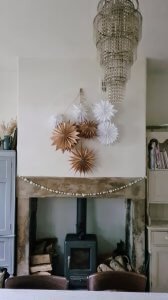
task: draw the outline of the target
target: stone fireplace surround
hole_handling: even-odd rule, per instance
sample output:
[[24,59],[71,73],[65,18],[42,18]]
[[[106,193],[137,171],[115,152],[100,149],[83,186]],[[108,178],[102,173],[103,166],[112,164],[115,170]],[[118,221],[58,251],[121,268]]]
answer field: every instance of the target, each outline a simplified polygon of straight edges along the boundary
[[[16,244],[17,251],[16,274],[19,275],[24,275],[29,274],[29,200],[32,198],[44,198],[57,197],[61,198],[70,197],[65,195],[57,195],[54,193],[35,186],[18,177],[17,180],[17,224],[16,228],[17,246]],[[112,194],[104,194],[98,197],[105,198],[123,198],[132,200],[134,212],[132,222],[132,235],[130,238],[130,244],[132,255],[133,264],[135,268],[140,270],[144,267],[145,259],[145,187],[145,179]],[[76,178],[64,177],[66,178],[58,177],[26,177],[31,181],[36,183],[49,189],[64,191],[66,193],[70,192],[75,194],[90,193],[98,193],[126,185],[136,180],[137,178],[97,178]]]

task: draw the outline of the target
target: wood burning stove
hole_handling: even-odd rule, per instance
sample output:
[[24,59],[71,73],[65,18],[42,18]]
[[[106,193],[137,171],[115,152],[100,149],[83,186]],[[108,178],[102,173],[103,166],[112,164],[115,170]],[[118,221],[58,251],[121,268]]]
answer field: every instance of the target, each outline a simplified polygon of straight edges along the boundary
[[86,222],[87,198],[77,198],[77,215],[76,234],[72,234],[70,233],[66,235],[64,246],[64,275],[69,281],[71,287],[86,287],[87,276],[95,272],[96,272],[97,248],[97,239],[95,234],[86,234]]

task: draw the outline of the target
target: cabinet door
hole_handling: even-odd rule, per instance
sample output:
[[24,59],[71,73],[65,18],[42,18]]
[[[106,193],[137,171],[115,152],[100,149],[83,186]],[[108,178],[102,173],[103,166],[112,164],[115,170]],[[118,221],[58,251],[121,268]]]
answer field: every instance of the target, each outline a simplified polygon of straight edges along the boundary
[[152,247],[151,255],[150,270],[150,290],[153,292],[168,292],[168,248],[167,246],[163,247],[158,247],[160,246],[156,247]]
[[6,267],[8,271],[9,274],[13,275],[14,273],[14,238],[6,238],[0,237],[0,267]]
[[10,253],[10,249],[9,244],[10,240],[7,238],[1,238],[0,236],[0,266],[5,267],[9,265]]
[[168,171],[167,169],[165,170],[149,171],[148,186],[148,201],[154,203],[168,203]]
[[11,175],[12,165],[12,161],[10,157],[0,157],[0,236],[5,235],[11,233]]

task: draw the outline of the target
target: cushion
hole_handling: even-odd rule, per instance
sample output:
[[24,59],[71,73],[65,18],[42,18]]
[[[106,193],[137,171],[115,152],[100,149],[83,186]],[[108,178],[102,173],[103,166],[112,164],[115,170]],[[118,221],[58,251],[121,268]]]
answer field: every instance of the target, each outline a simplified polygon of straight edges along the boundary
[[5,275],[5,269],[4,271],[0,271],[0,288],[3,288],[4,287]]
[[0,288],[3,288],[4,287],[5,279],[9,277],[10,276],[8,272],[7,273],[7,268],[3,267],[0,267]]

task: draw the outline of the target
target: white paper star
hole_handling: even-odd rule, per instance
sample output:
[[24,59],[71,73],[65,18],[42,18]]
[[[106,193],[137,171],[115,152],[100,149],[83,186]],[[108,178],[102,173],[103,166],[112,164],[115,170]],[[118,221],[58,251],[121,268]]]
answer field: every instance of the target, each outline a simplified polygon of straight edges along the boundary
[[117,111],[114,107],[113,103],[112,105],[108,100],[101,100],[100,102],[95,104],[93,110],[94,117],[95,117],[98,122],[102,122],[111,121],[112,117],[114,116]]
[[49,121],[48,122],[51,129],[53,129],[59,125],[59,124],[63,122],[63,115],[61,114],[57,115],[54,115],[50,116]]
[[87,118],[88,110],[86,106],[87,105],[82,104],[84,103],[81,103],[77,104],[73,104],[72,109],[72,115],[75,121],[81,123],[79,122],[84,122]]
[[114,143],[117,139],[119,134],[118,132],[118,128],[114,125],[114,123],[109,122],[105,122],[98,125],[98,138],[101,143],[105,145],[109,145]]

